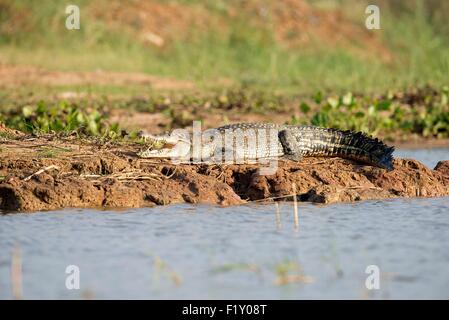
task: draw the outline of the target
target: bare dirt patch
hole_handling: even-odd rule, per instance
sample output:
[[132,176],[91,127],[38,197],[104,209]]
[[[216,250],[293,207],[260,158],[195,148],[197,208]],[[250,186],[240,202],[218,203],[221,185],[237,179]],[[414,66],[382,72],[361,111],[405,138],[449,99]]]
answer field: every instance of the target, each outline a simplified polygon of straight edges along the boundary
[[138,158],[135,153],[142,147],[137,144],[102,143],[82,141],[74,137],[58,138],[54,136],[39,137],[15,136],[14,139],[3,138],[0,145],[0,209],[12,211],[29,211],[46,210],[69,207],[137,207],[183,203],[203,203],[223,205],[234,205],[252,201],[292,200],[293,194],[293,182],[296,186],[297,198],[301,201],[328,203],[403,197],[432,197],[449,195],[449,161],[440,162],[433,171],[417,161],[409,159],[396,159],[394,163],[395,169],[390,172],[380,169],[337,158],[308,158],[301,162],[281,161],[275,175],[265,176],[259,175],[260,165],[177,165],[170,162]]
[[124,86],[136,85],[147,86],[156,89],[190,89],[194,88],[194,84],[190,82],[161,77],[153,76],[141,73],[109,72],[100,70],[91,72],[53,71],[31,66],[0,64],[0,88],[8,88],[26,85],[66,86],[73,85],[101,85]]
[[319,44],[325,46],[346,48],[363,57],[369,56],[379,58],[383,61],[388,62],[392,61],[392,54],[383,43],[378,32],[370,32],[363,23],[354,22],[346,16],[342,10],[330,9],[324,10],[301,0],[284,0],[278,1],[252,0],[251,1],[235,2],[223,8],[222,14],[218,14],[203,4],[191,5],[179,3],[161,3],[154,1],[134,1],[130,2],[114,1],[96,3],[90,6],[91,11],[94,17],[103,21],[112,29],[126,29],[139,38],[141,42],[158,47],[163,47],[175,40],[187,40],[191,35],[192,31],[210,32],[210,30],[224,34],[228,33],[232,28],[231,24],[235,20],[223,19],[223,13],[232,18],[238,18],[244,13],[244,19],[248,19],[258,28],[272,27],[275,40],[286,47],[293,48],[307,49],[311,44]]
[[159,47],[163,47],[171,41],[186,38],[193,29],[206,31],[211,28],[218,29],[220,25],[220,19],[212,14],[203,6],[192,6],[184,4],[167,2],[163,3],[155,1],[128,1],[126,2],[114,0],[92,3],[89,8],[91,13],[95,18],[105,22],[112,30],[121,30],[125,29],[138,36],[141,42]]
[[380,58],[383,62],[388,62],[392,61],[392,54],[385,45],[378,33],[368,30],[363,23],[353,21],[346,16],[342,10],[332,9],[324,10],[308,3],[307,1],[299,0],[265,1],[261,0],[244,1],[243,7],[247,12],[253,12],[254,22],[259,25],[273,24],[273,30],[277,41],[287,47],[294,48],[306,49],[312,44],[319,44],[323,46],[346,48],[362,57],[373,57]]

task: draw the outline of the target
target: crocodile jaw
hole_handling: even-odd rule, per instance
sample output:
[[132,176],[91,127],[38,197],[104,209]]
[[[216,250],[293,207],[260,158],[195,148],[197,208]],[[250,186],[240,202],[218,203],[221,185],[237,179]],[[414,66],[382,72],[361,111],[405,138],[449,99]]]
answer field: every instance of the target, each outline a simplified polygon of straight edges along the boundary
[[182,130],[175,130],[169,135],[154,135],[147,133],[140,132],[142,133],[138,134],[146,140],[144,141],[150,141],[152,145],[161,143],[163,147],[159,149],[153,149],[153,146],[150,147],[142,151],[137,153],[138,156],[144,158],[166,158],[181,159],[190,158],[191,143],[189,134]]
[[190,145],[183,142],[180,142],[170,148],[165,148],[154,150],[149,149],[139,152],[138,151],[138,156],[144,158],[169,158],[178,159],[190,157]]

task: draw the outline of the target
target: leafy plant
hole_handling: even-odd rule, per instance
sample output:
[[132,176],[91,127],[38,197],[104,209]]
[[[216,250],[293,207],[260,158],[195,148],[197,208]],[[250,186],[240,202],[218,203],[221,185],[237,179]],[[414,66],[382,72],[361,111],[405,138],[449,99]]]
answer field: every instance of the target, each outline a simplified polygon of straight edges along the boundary
[[325,99],[320,95],[313,98],[317,106],[310,106],[304,102],[299,105],[300,112],[310,120],[301,122],[295,115],[291,118],[290,124],[308,123],[317,126],[362,131],[374,135],[378,135],[417,134],[427,137],[434,137],[441,138],[449,136],[449,91],[447,87],[443,87],[439,92],[425,88],[419,92],[400,99],[390,92],[384,96],[375,98],[356,96],[350,92],[339,96],[331,96]]
[[36,134],[49,133],[57,133],[61,132],[68,133],[75,132],[82,134],[97,136],[98,135],[106,135],[111,138],[118,137],[120,130],[118,124],[110,124],[106,122],[107,114],[103,111],[99,110],[94,107],[82,109],[75,104],[70,104],[64,101],[55,104],[49,105],[42,100],[35,105],[26,105],[21,108],[20,112],[5,119],[6,125],[19,130]]

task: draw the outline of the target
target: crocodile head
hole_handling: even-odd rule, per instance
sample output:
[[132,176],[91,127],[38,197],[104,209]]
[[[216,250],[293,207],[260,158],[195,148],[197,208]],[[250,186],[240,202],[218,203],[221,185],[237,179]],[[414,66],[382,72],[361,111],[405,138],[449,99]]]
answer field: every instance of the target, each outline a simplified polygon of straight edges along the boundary
[[190,134],[186,130],[180,129],[174,129],[170,134],[154,135],[144,132],[139,132],[139,136],[149,143],[149,147],[148,148],[137,153],[138,156],[144,158],[166,158],[181,159],[190,158],[191,143]]

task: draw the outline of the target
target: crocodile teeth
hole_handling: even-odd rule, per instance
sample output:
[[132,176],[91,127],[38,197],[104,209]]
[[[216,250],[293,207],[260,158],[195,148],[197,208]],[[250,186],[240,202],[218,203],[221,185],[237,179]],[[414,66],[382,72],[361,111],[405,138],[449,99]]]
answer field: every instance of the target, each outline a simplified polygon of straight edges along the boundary
[[164,139],[161,139],[145,138],[145,141],[148,147],[148,149],[162,149],[167,143],[168,142]]

